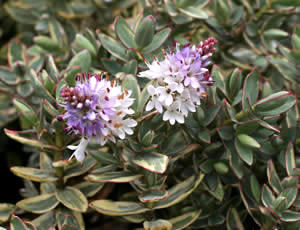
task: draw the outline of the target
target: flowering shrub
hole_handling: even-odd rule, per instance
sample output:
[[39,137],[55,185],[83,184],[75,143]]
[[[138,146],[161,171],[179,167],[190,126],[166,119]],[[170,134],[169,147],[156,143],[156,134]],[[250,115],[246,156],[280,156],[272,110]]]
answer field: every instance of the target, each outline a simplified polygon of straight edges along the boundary
[[0,224],[5,228],[20,230],[71,229],[81,230],[106,229],[150,230],[209,229],[283,229],[292,230],[300,228],[299,159],[299,109],[297,101],[299,94],[300,32],[299,28],[299,0],[246,1],[242,0],[140,0],[88,0],[84,1],[8,0],[0,4],[0,106],[0,123],[5,135],[24,146],[16,156],[25,156],[27,162],[22,164],[12,161],[10,171],[25,182],[20,193],[22,197],[16,204],[4,201],[0,206]]

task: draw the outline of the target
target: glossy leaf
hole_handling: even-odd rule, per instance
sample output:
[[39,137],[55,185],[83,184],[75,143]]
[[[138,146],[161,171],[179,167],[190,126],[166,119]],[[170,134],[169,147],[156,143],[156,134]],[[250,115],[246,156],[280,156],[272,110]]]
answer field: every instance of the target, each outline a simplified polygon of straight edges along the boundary
[[166,28],[162,30],[155,34],[152,40],[152,42],[141,50],[142,53],[150,53],[156,50],[162,46],[165,41],[166,41],[169,36],[171,32],[171,30],[170,28]]
[[83,50],[74,56],[69,63],[67,68],[71,68],[73,66],[80,66],[82,72],[88,72],[90,68],[91,64],[91,56],[88,50]]
[[147,16],[149,17],[145,17],[138,26],[136,31],[135,38],[134,38],[137,45],[142,48],[150,44],[152,41],[154,35],[155,29],[155,22],[153,17],[151,16]]
[[88,202],[84,194],[77,189],[73,187],[68,186],[63,189],[59,190],[56,191],[56,198],[64,205],[73,211],[84,212],[87,210],[88,206]]
[[153,209],[157,209],[166,208],[174,205],[185,199],[188,196],[195,190],[202,180],[204,176],[204,174],[200,174],[197,176],[192,176],[186,180],[174,186],[170,189],[168,190],[169,194],[168,198],[161,201],[159,201],[155,203]]
[[10,222],[10,230],[28,230],[28,229],[23,221],[18,217],[14,215],[12,215]]
[[53,182],[57,180],[58,179],[52,171],[39,169],[26,167],[12,167],[11,170],[14,174],[25,179],[26,179],[38,182]]
[[168,156],[162,154],[149,152],[151,153],[142,153],[137,155],[133,160],[134,163],[139,166],[143,168],[152,172],[159,173],[164,173],[167,168],[169,160],[168,161]]
[[249,165],[252,165],[253,161],[253,153],[251,148],[250,147],[243,144],[239,141],[239,138],[236,138],[235,140],[235,144],[236,150],[242,160]]
[[39,214],[43,213],[48,212],[53,209],[57,206],[59,202],[57,200],[55,196],[55,194],[44,194],[42,195],[36,196],[34,197],[19,201],[16,205],[20,208],[33,213],[37,213]]
[[125,47],[113,39],[104,34],[99,31],[97,31],[97,35],[99,38],[104,48],[110,53],[114,56],[121,60],[125,61],[129,59],[129,57],[127,54]]
[[269,96],[260,100],[255,104],[253,106],[255,113],[256,114],[262,116],[272,116],[280,114],[285,112],[295,105],[296,101],[296,99],[294,95],[290,93],[285,91],[281,91],[281,92],[276,93]]
[[276,193],[280,193],[282,190],[282,188],[280,180],[275,168],[274,164],[272,160],[269,160],[268,163],[267,174],[269,183],[272,188]]
[[1,203],[0,206],[0,223],[2,223],[8,221],[9,218],[11,214],[15,211],[16,207],[14,204],[5,203]]
[[125,183],[133,181],[141,177],[142,177],[142,175],[133,173],[129,171],[121,171],[117,172],[109,172],[102,174],[96,175],[98,174],[91,174],[86,177],[86,180],[96,182],[102,182],[121,183]]
[[120,202],[116,202],[109,200],[95,200],[97,201],[93,201],[90,203],[90,207],[103,214],[113,216],[119,216],[137,214],[143,213],[148,211],[150,210],[139,203],[133,202],[126,202],[122,201]]
[[136,43],[133,32],[130,27],[125,20],[121,17],[117,17],[115,23],[115,30],[118,37],[122,44],[128,48],[137,48],[137,44]]
[[145,221],[143,224],[145,230],[169,230],[173,229],[172,226],[172,225],[169,221],[160,219],[153,221]]

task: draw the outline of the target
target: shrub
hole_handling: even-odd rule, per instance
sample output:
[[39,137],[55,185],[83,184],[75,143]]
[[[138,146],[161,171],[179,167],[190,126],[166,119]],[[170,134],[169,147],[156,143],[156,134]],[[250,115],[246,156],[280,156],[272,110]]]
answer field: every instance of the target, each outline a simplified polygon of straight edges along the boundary
[[[223,0],[129,0],[119,1],[91,0],[79,1],[21,0],[15,1],[9,0],[1,5],[0,37],[2,41],[0,56],[1,125],[7,136],[23,144],[29,155],[28,165],[10,167],[13,173],[24,180],[23,199],[15,204],[6,203],[0,204],[0,221],[12,229],[130,229],[158,230],[163,229],[300,229],[300,199],[298,194],[299,162],[298,152],[299,148],[298,74],[300,58],[299,0]],[[18,120],[21,130],[7,129],[7,123]]]

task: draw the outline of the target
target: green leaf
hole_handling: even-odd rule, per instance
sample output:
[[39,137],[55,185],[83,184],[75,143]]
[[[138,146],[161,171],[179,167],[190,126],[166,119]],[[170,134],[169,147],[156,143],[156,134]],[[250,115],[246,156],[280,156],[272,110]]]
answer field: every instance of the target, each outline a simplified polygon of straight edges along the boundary
[[260,189],[260,185],[257,179],[254,174],[252,176],[251,174],[250,181],[250,186],[252,194],[255,199],[258,203],[260,202],[260,198],[261,194]]
[[68,186],[63,189],[59,190],[56,191],[56,198],[64,205],[70,209],[74,211],[82,212],[86,212],[86,211],[88,207],[88,202],[84,194],[79,190],[73,187]]
[[239,157],[238,154],[234,148],[234,146],[228,146],[231,147],[227,149],[227,153],[229,157],[229,159],[230,165],[234,172],[236,176],[240,179],[242,178],[244,174],[243,170],[243,166],[242,162]]
[[145,230],[169,230],[173,229],[172,226],[172,225],[169,221],[161,219],[157,219],[159,220],[151,221],[145,221],[143,224]]
[[29,63],[28,67],[34,69],[34,71],[39,72],[40,72],[44,65],[45,61],[45,57],[41,55],[37,55],[39,56],[35,56],[34,59],[33,57]]
[[25,63],[26,61],[25,53],[25,49],[24,45],[19,42],[20,41],[13,40],[9,43],[8,48],[8,61],[11,67],[14,63],[19,62]]
[[293,211],[289,210],[284,210],[286,211],[281,212],[280,217],[280,219],[286,222],[293,222],[300,221],[300,213],[298,212]]
[[55,208],[59,203],[56,198],[55,195],[56,194],[42,194],[44,195],[34,196],[34,197],[19,201],[16,205],[20,208],[27,211],[34,213],[40,214],[43,213],[48,212]]
[[107,71],[115,75],[119,73],[120,72],[125,72],[121,67],[121,65],[116,61],[118,60],[113,60],[105,58],[102,58],[101,60],[103,64]]
[[81,73],[81,67],[79,66],[72,66],[71,68],[67,70],[64,74],[64,79],[67,83],[69,87],[74,87],[76,84],[76,79],[75,79],[77,75]]
[[292,36],[292,47],[295,49],[299,50],[300,48],[300,29],[298,25],[297,24],[294,28],[294,32]]
[[207,129],[201,129],[203,130],[199,130],[198,134],[198,138],[205,143],[209,144],[211,143],[211,139],[209,130]]
[[165,0],[164,3],[165,3],[165,7],[169,15],[173,17],[178,15],[178,13],[175,4],[174,6],[174,2],[171,0]]
[[114,56],[121,60],[125,61],[129,59],[129,57],[126,50],[124,46],[115,40],[108,36],[104,34],[99,31],[97,31],[97,35],[101,42],[104,48],[110,53]]
[[138,109],[139,113],[143,113],[145,106],[150,96],[148,92],[147,87],[152,84],[154,83],[151,80],[143,89],[141,92],[141,93],[138,99]]
[[286,198],[287,204],[286,208],[290,208],[290,206],[294,203],[296,199],[298,194],[298,190],[297,187],[292,187],[288,188],[284,190],[283,191],[279,196],[282,197]]
[[142,53],[150,53],[156,50],[163,45],[164,41],[165,42],[169,36],[171,32],[171,30],[170,28],[166,28],[162,30],[155,34],[152,40],[152,42],[141,50]]
[[285,160],[285,164],[287,173],[289,176],[294,175],[300,176],[300,170],[296,170],[296,164],[295,157],[294,148],[292,143],[289,143],[286,153]]
[[32,69],[29,72],[29,76],[31,80],[31,84],[34,89],[35,94],[40,97],[48,100],[51,104],[56,105],[56,101],[54,97],[51,94],[46,88],[43,83],[42,80],[38,74]]
[[124,65],[122,69],[122,72],[129,74],[136,75],[137,73],[137,62],[134,58],[133,60],[131,60]]
[[18,115],[21,115],[23,119],[23,121],[27,121],[26,122],[29,126],[33,126],[37,124],[38,118],[34,111],[31,107],[31,106],[27,104],[27,103],[22,100],[16,98],[12,100],[17,110],[20,114]]
[[200,173],[199,175],[190,177],[186,180],[177,184],[170,189],[168,190],[169,194],[168,198],[161,201],[156,202],[153,207],[153,209],[160,209],[169,207],[174,205],[185,199],[188,196],[195,190],[202,180],[204,176],[204,174]]
[[11,171],[16,175],[25,179],[31,180],[37,182],[53,182],[57,180],[58,179],[52,171],[39,169],[26,167],[11,167]]
[[287,208],[287,199],[284,197],[279,196],[278,198],[277,196],[277,199],[273,201],[272,205],[273,209],[276,213],[280,213]]
[[230,208],[227,213],[226,220],[226,224],[227,230],[236,230],[234,229],[244,230],[244,227],[241,220],[239,215],[236,209],[234,208]]
[[257,119],[253,119],[255,120],[249,120],[245,122],[239,124],[239,126],[237,128],[236,133],[239,134],[247,134],[249,135],[256,132],[260,124],[261,120]]
[[237,68],[235,68],[231,74],[228,81],[228,91],[231,99],[233,99],[241,88],[242,84],[241,70],[240,70]]
[[12,72],[8,67],[4,66],[0,66],[0,79],[1,83],[3,82],[8,85],[17,85],[19,83],[19,79],[17,77],[16,73]]
[[289,92],[283,91],[276,93],[269,96],[260,100],[255,104],[253,105],[253,109],[256,115],[267,116],[271,116],[278,115],[285,112],[290,109],[290,108],[296,104],[296,99],[294,95]]
[[105,164],[118,164],[118,161],[112,153],[99,151],[92,151],[91,150],[90,155],[93,157],[98,161]]
[[244,82],[242,94],[242,103],[243,109],[248,111],[252,108],[249,108],[249,103],[251,107],[256,101],[258,94],[258,73],[257,69],[253,69],[251,73],[248,74]]
[[143,193],[138,197],[140,201],[144,203],[145,202],[157,202],[157,201],[166,199],[169,195],[169,193],[168,191],[160,190],[155,190],[151,191],[147,191]]
[[135,41],[134,35],[130,27],[125,20],[121,17],[117,17],[115,21],[115,28],[116,34],[124,46],[128,48],[137,48],[137,45]]
[[104,184],[105,183],[98,182],[100,183],[95,183],[87,181],[85,181],[75,185],[74,187],[78,189],[87,197],[91,197],[95,195],[97,193],[103,188]]
[[33,139],[30,135],[30,137],[27,135],[28,133],[24,131],[16,131],[5,129],[4,130],[5,134],[11,138],[23,144],[32,146],[42,148],[40,149],[45,149],[58,150],[56,146],[49,145],[42,142],[36,139]]
[[81,71],[84,72],[88,72],[91,66],[91,56],[88,50],[83,50],[77,54],[73,57],[69,63],[67,68],[72,68],[70,67],[75,66],[79,65],[81,67]]
[[149,152],[145,152],[147,153],[141,153],[137,155],[136,156],[133,160],[134,163],[139,166],[143,168],[152,172],[159,173],[163,174],[167,168],[169,160],[168,161],[168,156],[162,154]]
[[48,229],[55,226],[56,225],[56,221],[54,213],[54,211],[51,211],[46,213],[42,215],[41,215],[32,221],[32,223],[36,228],[37,230],[41,230]]
[[8,221],[9,218],[11,214],[15,211],[16,207],[14,204],[4,203],[0,203],[0,223],[2,223]]
[[134,38],[137,45],[142,48],[150,44],[152,41],[154,35],[155,29],[155,22],[153,17],[151,16],[147,16],[149,17],[145,17],[138,26],[136,31],[135,38]]
[[280,180],[275,168],[274,164],[272,160],[269,160],[268,163],[267,173],[268,181],[273,190],[277,193],[280,193],[282,190],[282,188]]
[[264,31],[263,34],[265,36],[270,39],[272,39],[276,40],[285,38],[290,34],[280,29],[278,29],[272,28],[274,29],[269,29]]
[[28,229],[23,221],[18,217],[14,215],[12,215],[10,222],[10,230],[28,230]]
[[239,134],[237,137],[237,138],[241,144],[254,148],[260,148],[260,144],[253,138],[245,134]]
[[275,198],[270,188],[265,184],[264,183],[262,190],[262,197],[261,197],[263,204],[267,207],[273,208],[272,207],[272,205],[275,199]]
[[97,54],[97,47],[94,46],[87,38],[80,34],[76,34],[76,35],[74,43],[84,49],[86,49],[94,55],[96,56]]
[[120,183],[125,183],[133,181],[143,176],[143,175],[133,173],[129,171],[119,171],[117,172],[108,172],[103,174],[97,175],[98,174],[92,175],[94,174],[89,174],[85,179],[89,181],[97,182],[101,182]]
[[39,36],[34,37],[34,42],[42,48],[50,52],[56,52],[60,51],[60,48],[58,43],[54,40],[49,37],[41,35]]
[[294,175],[286,177],[281,181],[282,188],[285,189],[291,187],[296,187],[299,182],[299,180],[297,176],[292,176]]
[[241,158],[244,162],[251,166],[253,163],[253,153],[251,147],[247,146],[243,144],[239,141],[239,138],[236,138],[235,141],[235,147],[237,152]]
[[180,216],[170,219],[169,222],[173,224],[172,230],[178,230],[185,229],[195,221],[197,220],[197,219],[200,215],[202,211],[201,210],[197,210],[197,211],[188,212]]
[[209,107],[205,108],[204,112],[205,114],[203,119],[199,120],[199,123],[203,125],[203,126],[207,126],[213,121],[214,121],[219,112],[221,108],[221,106],[219,105],[210,105]]
[[36,14],[32,14],[32,8],[30,7],[24,7],[24,4],[19,4],[15,2],[10,2],[6,4],[5,3],[4,7],[8,14],[14,19],[20,23],[25,24],[32,24],[32,25],[36,24],[36,23],[38,19],[38,15]]
[[66,180],[72,177],[78,176],[83,174],[87,172],[97,164],[96,160],[90,156],[87,156],[82,163],[77,161],[75,164],[73,164],[69,165],[64,168],[64,179]]
[[213,65],[211,77],[215,80],[216,84],[215,84],[218,90],[219,89],[222,93],[222,94],[226,96],[227,94],[225,83],[225,80],[220,68],[218,65]]
[[188,6],[190,7],[182,8],[178,8],[179,11],[193,18],[202,19],[208,19],[208,15],[204,10],[199,8],[195,8],[194,6]]
[[277,5],[277,4],[285,6],[291,6],[293,7],[300,6],[300,0],[271,0],[271,4]]
[[150,210],[139,203],[133,202],[126,202],[122,201],[120,202],[116,202],[109,200],[95,200],[97,201],[93,201],[90,203],[90,207],[103,214],[111,216],[121,216],[128,215],[144,213]]
[[130,74],[126,74],[124,78],[123,79],[122,84],[122,88],[132,92],[130,97],[136,99],[131,107],[134,111],[137,111],[138,101],[140,94],[140,89],[139,85],[135,76]]

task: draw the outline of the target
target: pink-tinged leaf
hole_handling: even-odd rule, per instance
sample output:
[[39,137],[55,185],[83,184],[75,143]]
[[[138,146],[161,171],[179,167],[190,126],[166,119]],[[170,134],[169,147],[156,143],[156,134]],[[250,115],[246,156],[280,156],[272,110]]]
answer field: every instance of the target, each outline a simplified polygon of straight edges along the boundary
[[257,115],[264,116],[272,116],[280,114],[285,112],[288,110],[297,103],[296,97],[291,93],[286,91],[282,91],[277,93],[276,93],[269,96],[260,100],[256,103],[253,106],[254,113]]
[[287,173],[289,176],[294,175],[300,176],[300,171],[296,169],[296,164],[295,159],[294,148],[292,143],[289,143],[286,153],[285,161]]
[[248,74],[244,82],[242,94],[242,105],[244,110],[251,111],[251,108],[249,107],[249,103],[251,107],[255,102],[256,102],[258,94],[258,83],[259,79],[258,77],[258,73],[257,69],[253,69],[251,73]]

